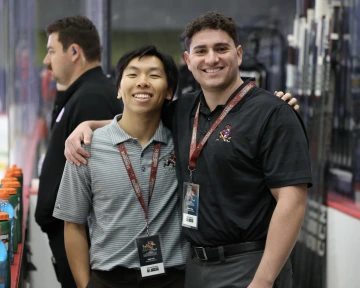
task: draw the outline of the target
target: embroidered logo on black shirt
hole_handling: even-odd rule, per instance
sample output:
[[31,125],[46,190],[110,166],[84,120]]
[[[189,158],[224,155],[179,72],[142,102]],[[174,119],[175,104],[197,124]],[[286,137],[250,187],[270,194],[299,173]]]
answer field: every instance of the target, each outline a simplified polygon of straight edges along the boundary
[[225,129],[221,131],[220,130],[220,134],[219,139],[216,139],[216,141],[223,140],[225,142],[230,142],[231,138],[231,125],[227,124]]

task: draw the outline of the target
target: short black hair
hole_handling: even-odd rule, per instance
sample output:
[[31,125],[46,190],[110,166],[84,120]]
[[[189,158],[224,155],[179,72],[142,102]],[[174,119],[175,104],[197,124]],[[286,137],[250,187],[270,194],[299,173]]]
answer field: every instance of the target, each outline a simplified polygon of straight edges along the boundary
[[140,59],[145,56],[154,56],[158,58],[162,62],[164,67],[168,85],[168,89],[172,89],[172,97],[177,89],[179,73],[175,62],[171,55],[165,52],[159,50],[156,46],[152,45],[145,45],[128,51],[120,58],[117,64],[116,71],[115,70],[116,78],[116,85],[118,90],[120,88],[120,84],[124,71],[130,62],[135,58],[139,57]]
[[221,30],[226,32],[233,39],[235,46],[239,46],[239,42],[238,29],[236,23],[232,18],[228,17],[216,12],[208,12],[196,18],[189,22],[185,29],[183,36],[185,39],[185,45],[188,52],[189,50],[192,38],[196,33],[206,29],[217,30]]
[[48,26],[46,29],[47,36],[53,33],[58,33],[58,41],[63,45],[63,51],[67,50],[71,44],[75,43],[81,47],[84,53],[86,59],[91,62],[94,61],[101,61],[101,48],[99,35],[97,30],[95,26],[92,21],[85,17],[81,16],[70,17],[64,18],[57,20]]

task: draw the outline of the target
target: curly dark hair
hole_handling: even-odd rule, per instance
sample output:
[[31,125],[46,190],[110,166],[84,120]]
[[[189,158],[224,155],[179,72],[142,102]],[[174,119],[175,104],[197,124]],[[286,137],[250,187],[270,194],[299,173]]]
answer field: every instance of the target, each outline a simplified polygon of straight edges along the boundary
[[86,59],[91,62],[94,61],[101,61],[101,53],[100,38],[97,30],[95,26],[92,21],[85,17],[81,16],[76,16],[74,17],[69,17],[60,19],[56,21],[51,24],[46,28],[46,32],[48,36],[53,33],[58,33],[58,41],[62,44],[64,52],[68,49],[70,45],[75,43],[81,47],[84,53]]
[[232,18],[228,17],[216,12],[208,12],[192,20],[186,27],[184,33],[185,41],[185,45],[188,52],[191,42],[192,38],[196,33],[206,29],[217,30],[222,30],[226,32],[233,39],[235,46],[239,46],[239,39],[237,27],[236,22]]

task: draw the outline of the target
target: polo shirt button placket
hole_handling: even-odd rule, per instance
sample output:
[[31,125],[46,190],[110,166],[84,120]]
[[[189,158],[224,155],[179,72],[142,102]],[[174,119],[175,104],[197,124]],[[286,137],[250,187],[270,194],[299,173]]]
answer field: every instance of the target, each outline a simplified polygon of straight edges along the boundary
[[141,169],[142,172],[145,172],[146,170],[145,166],[142,166]]

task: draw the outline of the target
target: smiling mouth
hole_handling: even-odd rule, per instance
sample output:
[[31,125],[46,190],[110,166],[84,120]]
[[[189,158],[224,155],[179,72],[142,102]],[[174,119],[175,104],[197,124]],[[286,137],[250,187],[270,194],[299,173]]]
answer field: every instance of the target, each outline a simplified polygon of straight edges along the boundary
[[138,94],[133,94],[133,97],[137,99],[149,99],[153,96],[150,94],[140,93]]
[[203,72],[208,73],[216,73],[224,69],[222,68],[217,68],[215,69],[206,69],[202,70]]

